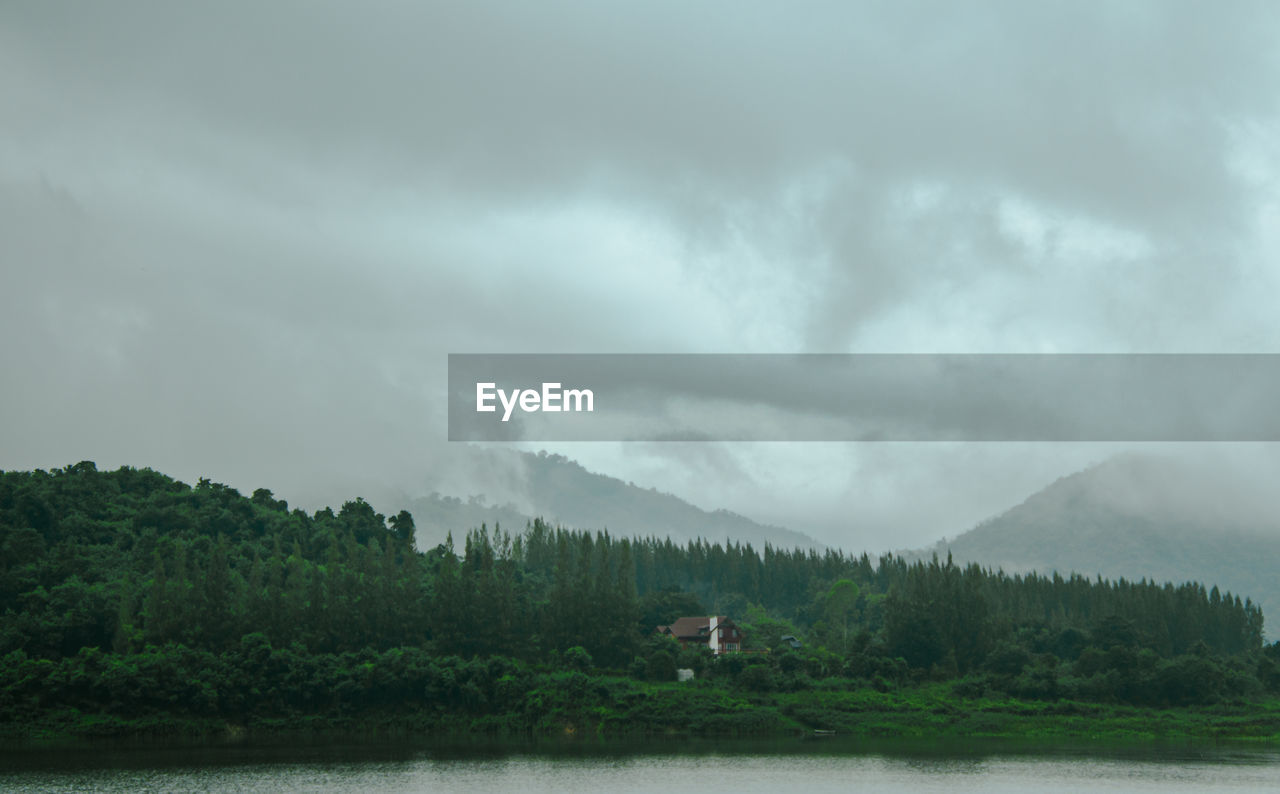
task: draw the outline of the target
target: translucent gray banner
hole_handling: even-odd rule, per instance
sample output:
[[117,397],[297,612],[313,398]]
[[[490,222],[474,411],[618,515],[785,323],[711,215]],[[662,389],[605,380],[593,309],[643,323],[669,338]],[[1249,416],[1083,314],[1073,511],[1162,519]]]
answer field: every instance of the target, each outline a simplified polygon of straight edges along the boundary
[[449,356],[449,437],[450,441],[1280,441],[1280,354],[1013,355],[876,355],[454,354]]

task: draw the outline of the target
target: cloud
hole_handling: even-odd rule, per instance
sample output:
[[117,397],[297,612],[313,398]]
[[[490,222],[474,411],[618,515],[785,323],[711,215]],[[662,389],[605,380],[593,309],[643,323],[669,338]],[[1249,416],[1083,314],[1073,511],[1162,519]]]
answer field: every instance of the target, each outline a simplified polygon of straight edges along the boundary
[[[104,4],[8,4],[0,16],[0,329],[13,343],[0,350],[0,466],[60,465],[87,456],[300,491],[392,478],[420,482],[427,457],[444,455],[444,355],[452,352],[1274,352],[1280,341],[1274,310],[1277,188],[1277,7],[1268,3],[985,4],[980,7],[927,3],[676,4],[223,3],[197,8],[156,1]],[[739,496],[740,465],[697,463],[708,508]],[[795,456],[791,485],[816,479]],[[926,474],[903,478],[901,504]],[[851,465],[843,453],[811,465]]]

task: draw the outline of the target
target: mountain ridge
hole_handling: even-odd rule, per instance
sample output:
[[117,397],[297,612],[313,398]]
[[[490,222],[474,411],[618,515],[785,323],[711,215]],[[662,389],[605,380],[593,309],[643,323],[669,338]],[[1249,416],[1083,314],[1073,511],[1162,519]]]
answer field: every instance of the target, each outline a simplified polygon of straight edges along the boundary
[[1153,456],[1128,454],[1060,478],[1018,504],[950,539],[910,553],[914,558],[950,554],[957,563],[974,563],[1011,572],[1072,573],[1093,577],[1179,583],[1193,581],[1231,593],[1280,614],[1280,588],[1267,561],[1280,560],[1280,523],[1266,500],[1245,504],[1239,500],[1248,489],[1230,485],[1219,487],[1212,476],[1197,466]]
[[417,523],[420,544],[437,545],[451,532],[456,540],[468,530],[483,524],[520,530],[536,517],[571,529],[606,530],[615,536],[666,537],[682,543],[699,538],[714,542],[739,542],[762,549],[766,542],[776,547],[826,549],[825,545],[804,533],[774,525],[764,524],[727,509],[703,509],[673,494],[639,486],[609,475],[591,471],[578,462],[559,454],[472,448],[465,453],[475,481],[485,483],[497,492],[461,497],[436,491],[402,501]]

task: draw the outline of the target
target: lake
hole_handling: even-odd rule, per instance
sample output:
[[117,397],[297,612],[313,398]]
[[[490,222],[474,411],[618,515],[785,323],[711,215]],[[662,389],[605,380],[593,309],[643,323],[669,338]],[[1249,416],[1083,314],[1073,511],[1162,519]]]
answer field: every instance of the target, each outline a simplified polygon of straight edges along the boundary
[[1099,743],[987,741],[857,740],[837,738],[819,740],[606,742],[583,741],[456,745],[407,741],[171,747],[116,745],[73,749],[0,752],[0,790],[18,792],[82,791],[397,792],[558,792],[585,791],[633,792],[786,791],[799,793],[900,791],[995,792],[1162,791],[1274,791],[1280,788],[1280,746],[1230,743]]

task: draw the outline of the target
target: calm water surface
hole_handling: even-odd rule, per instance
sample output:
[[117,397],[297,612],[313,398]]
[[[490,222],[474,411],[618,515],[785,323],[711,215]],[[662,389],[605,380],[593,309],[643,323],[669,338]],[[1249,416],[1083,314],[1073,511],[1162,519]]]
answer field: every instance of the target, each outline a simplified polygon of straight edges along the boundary
[[963,792],[1195,791],[1280,791],[1280,747],[1200,744],[1147,745],[981,742],[940,744],[936,742],[794,741],[783,742],[573,743],[525,745],[443,747],[429,744],[383,743],[182,748],[130,747],[0,752],[0,790],[19,792],[93,791],[382,792],[575,792],[704,792],[718,790],[812,794],[820,792],[938,791]]

